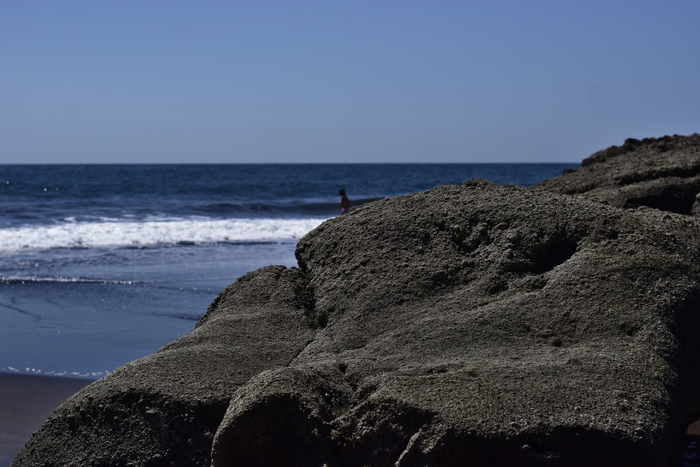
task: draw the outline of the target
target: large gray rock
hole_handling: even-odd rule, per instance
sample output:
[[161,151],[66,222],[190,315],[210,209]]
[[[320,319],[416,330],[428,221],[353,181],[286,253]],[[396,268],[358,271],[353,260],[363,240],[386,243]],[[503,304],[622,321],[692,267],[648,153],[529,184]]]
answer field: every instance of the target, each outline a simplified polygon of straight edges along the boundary
[[301,240],[296,251],[300,268],[266,267],[240,278],[223,291],[191,334],[87,387],[59,408],[29,442],[12,465],[166,465],[427,466],[663,466],[669,463],[682,445],[686,425],[700,417],[700,294],[697,241],[700,224],[693,218],[647,209],[627,211],[571,197],[471,179],[462,186],[441,186],[423,193],[387,199],[355,208],[345,215],[326,222]]
[[287,366],[314,336],[314,326],[307,317],[303,300],[305,284],[301,270],[271,266],[242,277],[222,292],[193,331],[149,356],[128,364],[90,385],[59,407],[31,439],[12,464],[17,466],[42,465],[68,466],[163,465],[209,465],[212,440],[235,391],[260,372]]
[[570,194],[584,194],[589,198],[623,208],[635,208],[641,206],[646,206],[677,213],[700,215],[700,206],[696,201],[696,195],[700,194],[700,134],[694,134],[690,136],[666,136],[659,138],[648,138],[641,140],[629,139],[621,146],[614,146],[598,152],[583,160],[581,168],[567,171],[561,176],[546,180],[537,185],[535,189],[543,189],[554,192]]

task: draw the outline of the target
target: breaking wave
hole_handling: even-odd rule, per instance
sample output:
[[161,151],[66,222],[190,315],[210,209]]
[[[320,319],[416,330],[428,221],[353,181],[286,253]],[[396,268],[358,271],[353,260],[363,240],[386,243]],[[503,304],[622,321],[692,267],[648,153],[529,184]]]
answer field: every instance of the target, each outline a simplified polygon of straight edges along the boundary
[[125,221],[114,221],[74,223],[70,222],[53,225],[12,227],[0,230],[0,252],[13,252],[62,248],[145,247],[157,245],[168,245],[213,244],[229,242],[251,243],[260,242],[295,242],[307,233],[322,223],[326,219],[227,219],[223,220],[199,219],[182,219],[178,220],[133,222]]

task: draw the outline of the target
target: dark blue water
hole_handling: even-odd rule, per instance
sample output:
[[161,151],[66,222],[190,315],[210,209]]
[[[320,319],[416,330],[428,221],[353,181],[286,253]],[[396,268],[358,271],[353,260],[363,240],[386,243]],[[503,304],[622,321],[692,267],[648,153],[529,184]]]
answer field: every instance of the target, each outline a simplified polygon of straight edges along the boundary
[[558,175],[573,164],[280,164],[247,165],[64,165],[0,166],[0,227],[63,221],[68,218],[80,222],[103,218],[122,219],[131,218],[140,220],[152,217],[173,217],[202,216],[212,219],[224,219],[232,217],[320,217],[333,215],[338,188],[344,188],[355,202],[363,202],[385,197],[426,190],[440,184],[456,184],[473,177],[485,178],[500,184],[532,185],[544,179]]

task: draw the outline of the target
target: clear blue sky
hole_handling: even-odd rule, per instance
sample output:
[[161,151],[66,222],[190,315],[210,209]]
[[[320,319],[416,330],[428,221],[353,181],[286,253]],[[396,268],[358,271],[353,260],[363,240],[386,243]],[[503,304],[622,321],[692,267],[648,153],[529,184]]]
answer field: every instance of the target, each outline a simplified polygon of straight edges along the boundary
[[380,162],[577,162],[598,150],[634,138],[700,132],[700,0],[619,1],[377,1],[155,1],[139,0],[33,1],[0,2],[0,163]]

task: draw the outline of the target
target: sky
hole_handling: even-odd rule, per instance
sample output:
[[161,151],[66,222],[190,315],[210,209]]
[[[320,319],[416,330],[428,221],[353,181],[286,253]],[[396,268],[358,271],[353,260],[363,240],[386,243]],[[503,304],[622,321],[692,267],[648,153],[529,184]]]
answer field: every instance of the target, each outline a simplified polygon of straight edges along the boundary
[[700,133],[700,0],[478,1],[333,1],[183,1],[117,0],[9,1],[0,2],[0,163],[385,163],[578,162],[595,152],[627,139]]

